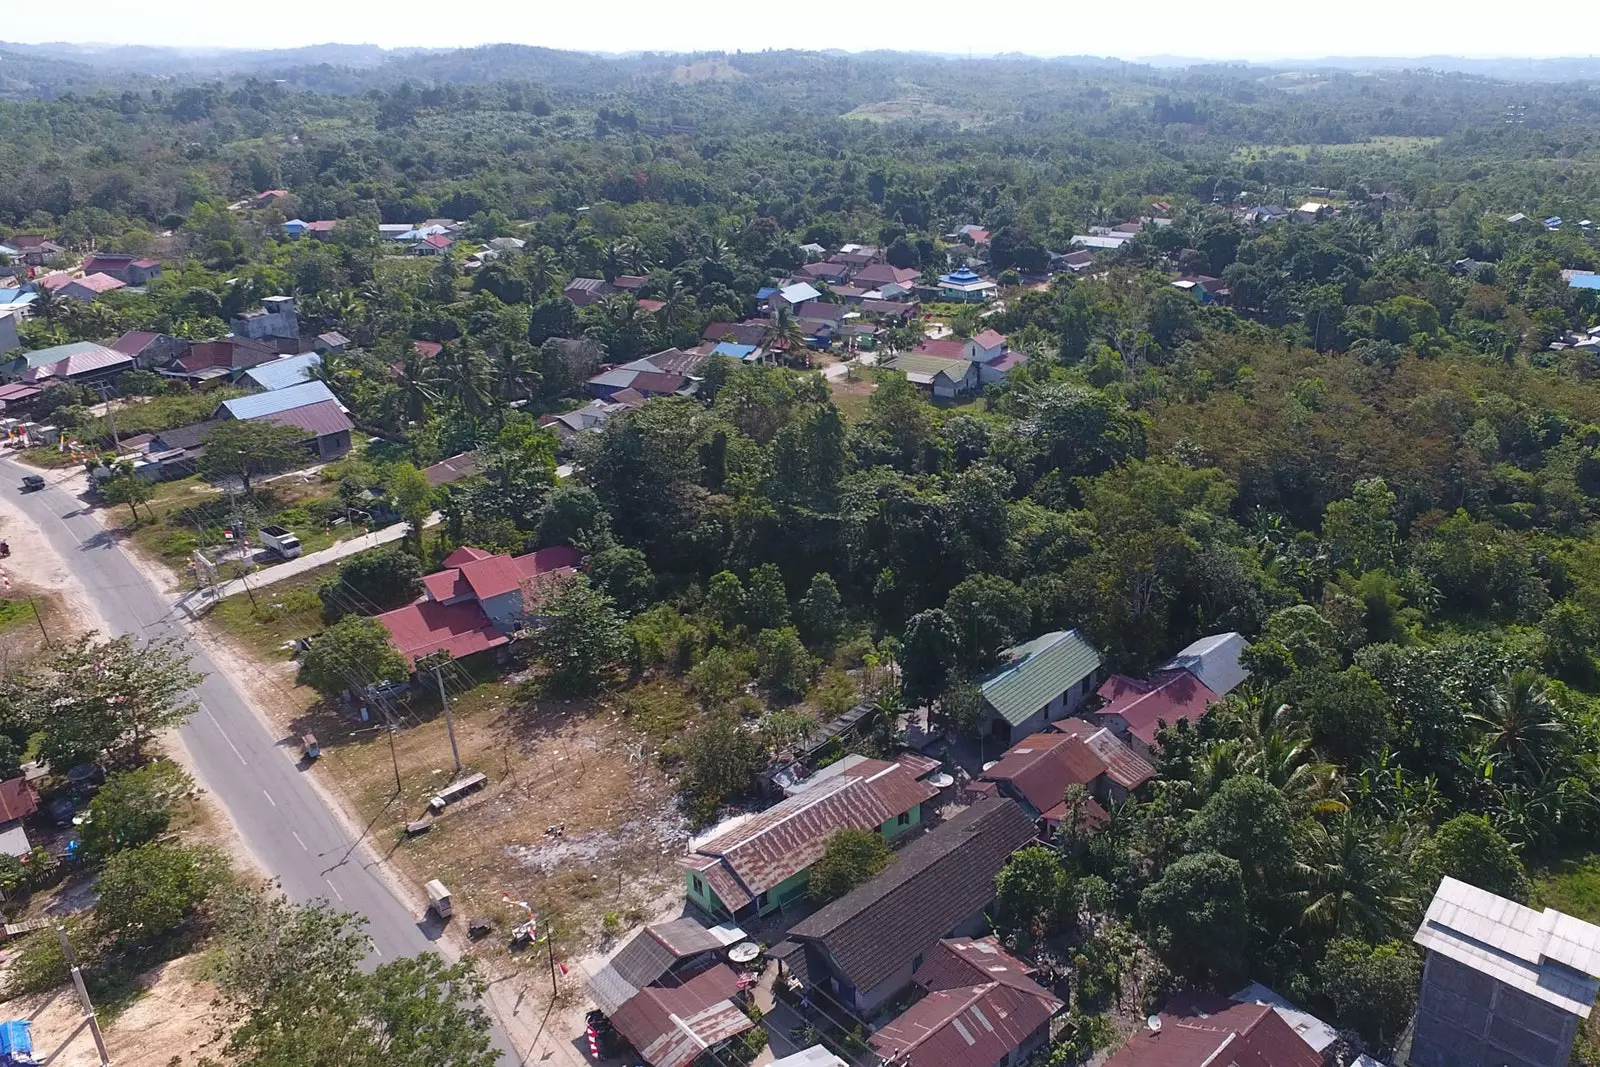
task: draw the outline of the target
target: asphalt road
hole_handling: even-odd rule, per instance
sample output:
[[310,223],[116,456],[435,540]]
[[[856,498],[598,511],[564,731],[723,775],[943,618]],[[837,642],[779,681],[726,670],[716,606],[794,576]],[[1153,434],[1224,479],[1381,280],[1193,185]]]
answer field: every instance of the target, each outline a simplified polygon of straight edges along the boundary
[[[245,699],[196,642],[189,642],[194,669],[206,675],[196,691],[201,710],[179,732],[207,788],[223,803],[248,848],[291,898],[304,902],[321,897],[337,907],[365,915],[377,958],[384,959],[413,955],[433,947],[429,935],[438,936],[437,923],[424,923],[370,867],[374,862],[303,777],[308,771],[300,765],[298,739],[273,736]],[[183,622],[171,605],[173,598],[152,586],[77,498],[52,486],[27,494],[18,492],[22,474],[39,472],[8,459],[0,459],[0,492],[10,493],[67,563],[112,631],[141,637],[188,636]],[[502,1065],[521,1062],[498,1025],[493,1034]],[[27,561],[11,558],[12,574],[26,575]]]

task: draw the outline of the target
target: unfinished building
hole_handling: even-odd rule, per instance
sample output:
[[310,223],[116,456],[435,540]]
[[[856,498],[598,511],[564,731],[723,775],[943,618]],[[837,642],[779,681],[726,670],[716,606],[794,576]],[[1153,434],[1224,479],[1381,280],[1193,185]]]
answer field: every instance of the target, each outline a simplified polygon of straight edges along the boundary
[[1547,908],[1542,913],[1447,876],[1443,880],[1414,939],[1427,953],[1409,1061],[1410,1067],[1566,1067],[1578,1027],[1589,1014],[1600,987],[1600,927]]

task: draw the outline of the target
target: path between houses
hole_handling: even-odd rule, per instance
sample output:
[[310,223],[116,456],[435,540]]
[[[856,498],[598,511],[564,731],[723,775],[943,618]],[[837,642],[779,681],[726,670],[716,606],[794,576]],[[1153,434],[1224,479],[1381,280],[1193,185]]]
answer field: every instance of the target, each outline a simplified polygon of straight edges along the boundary
[[[400,540],[410,531],[409,523],[401,522],[357,537],[339,541],[330,547],[261,569],[244,578],[232,580],[217,587],[214,597],[202,597],[192,594],[182,599],[186,611],[211,601],[219,600],[244,591],[247,580],[251,589],[257,589],[307,572],[321,566],[373,548]],[[443,520],[441,514],[435,511],[424,522],[424,528],[431,528]]]

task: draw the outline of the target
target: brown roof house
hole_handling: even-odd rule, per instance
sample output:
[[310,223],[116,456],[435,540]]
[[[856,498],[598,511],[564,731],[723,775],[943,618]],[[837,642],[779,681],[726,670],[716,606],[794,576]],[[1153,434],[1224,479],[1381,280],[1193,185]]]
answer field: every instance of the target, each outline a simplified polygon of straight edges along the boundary
[[757,1025],[744,1011],[747,982],[720,958],[725,949],[746,936],[737,927],[723,926],[708,930],[692,917],[647,926],[630,940],[589,980],[588,992],[595,1005],[652,1067],[686,1067],[707,1052],[716,1060],[720,1046]]
[[1324,1060],[1271,1004],[1225,1002],[1210,1012],[1196,1005],[1169,1006],[1156,1017],[1159,1027],[1146,1027],[1134,1033],[1123,1047],[1107,1061],[1105,1067],[1321,1067]]
[[822,855],[828,838],[843,829],[876,830],[890,840],[922,824],[922,804],[938,792],[903,765],[868,758],[835,771],[836,764],[817,773],[793,795],[759,814],[738,817],[692,846],[690,853],[678,862],[685,869],[686,893],[690,900],[714,916],[741,917],[770,914],[805,893],[810,868]]
[[598,303],[618,291],[616,287],[603,279],[585,278],[574,278],[563,288],[563,295],[577,307],[587,307]]
[[1049,1045],[1051,1020],[1064,1006],[1061,1000],[1032,980],[1032,971],[989,938],[941,940],[932,950],[917,983],[927,994],[878,1030],[868,1040],[885,1064],[901,1067],[991,1067],[1025,1063],[1034,1052]]
[[128,331],[108,346],[133,358],[137,367],[144,368],[164,367],[186,353],[190,346],[190,342],[163,333],[148,331]]
[[1000,760],[983,772],[982,781],[994,783],[1000,793],[1022,804],[1031,817],[1039,821],[1041,833],[1048,838],[1071,813],[1070,806],[1064,799],[1069,786],[1083,786],[1091,796],[1079,816],[1095,827],[1107,818],[1105,807],[1123,804],[1129,793],[1155,776],[1154,768],[1106,729],[1096,729],[1073,718],[1056,724],[1054,729],[1026,737],[1007,751]]
[[791,928],[786,943],[773,949],[807,985],[824,990],[836,1001],[865,1019],[917,979],[943,937],[977,935],[988,928],[987,913],[995,898],[995,879],[1011,854],[1034,839],[1034,824],[1016,803],[1003,797],[981,800],[904,848],[882,872]]

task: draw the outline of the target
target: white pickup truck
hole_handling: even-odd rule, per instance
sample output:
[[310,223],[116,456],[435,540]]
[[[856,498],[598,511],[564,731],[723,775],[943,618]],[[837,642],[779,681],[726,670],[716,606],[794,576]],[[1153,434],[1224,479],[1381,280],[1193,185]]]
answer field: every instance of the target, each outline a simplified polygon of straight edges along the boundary
[[301,544],[296,536],[284,526],[269,525],[259,528],[259,537],[261,542],[285,560],[293,559],[300,556],[302,552]]

